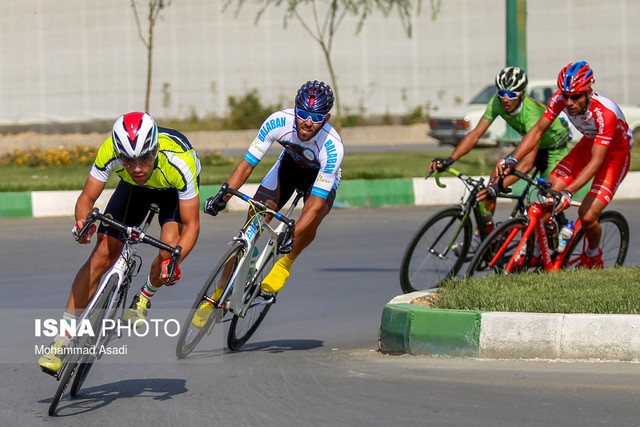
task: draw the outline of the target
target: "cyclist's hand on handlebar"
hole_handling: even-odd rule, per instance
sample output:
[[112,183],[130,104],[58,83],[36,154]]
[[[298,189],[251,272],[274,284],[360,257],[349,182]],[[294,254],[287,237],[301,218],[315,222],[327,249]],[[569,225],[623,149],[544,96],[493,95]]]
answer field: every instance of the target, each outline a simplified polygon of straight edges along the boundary
[[220,212],[226,208],[227,202],[225,199],[226,194],[226,190],[223,186],[216,196],[211,197],[206,200],[204,207],[204,212],[213,216],[216,216]]
[[518,160],[512,157],[500,160],[496,166],[495,171],[499,176],[504,177],[513,171],[516,167],[518,163]]
[[451,157],[445,159],[440,158],[436,158],[429,163],[429,172],[432,172],[436,170],[440,171],[444,170],[453,164],[456,161]]
[[224,199],[217,197],[219,196],[215,196],[207,199],[204,206],[204,212],[213,216],[216,216],[218,213],[226,208],[227,203]]
[[562,190],[560,193],[561,196],[560,201],[556,209],[556,213],[559,213],[564,210],[569,208],[571,206],[572,198],[572,193],[566,190]]
[[83,218],[78,220],[75,224],[72,229],[72,234],[75,240],[82,244],[87,244],[91,242],[91,238],[97,229],[96,225],[92,224],[90,228],[83,235],[79,235],[85,224],[86,218]]
[[475,199],[479,202],[485,200],[492,200],[496,198],[496,192],[490,187],[483,189],[479,191]]
[[169,278],[169,265],[171,262],[171,258],[164,260],[161,265],[160,279],[168,286],[174,285],[176,281],[178,281],[181,277],[181,272],[180,268],[176,265],[173,277]]

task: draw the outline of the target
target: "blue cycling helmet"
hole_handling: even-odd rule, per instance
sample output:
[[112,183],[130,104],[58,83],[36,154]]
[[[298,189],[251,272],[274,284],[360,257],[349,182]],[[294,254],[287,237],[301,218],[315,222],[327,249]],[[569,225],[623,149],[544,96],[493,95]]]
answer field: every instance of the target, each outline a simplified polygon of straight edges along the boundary
[[327,114],[333,106],[334,102],[334,95],[331,87],[323,82],[315,81],[309,81],[302,85],[298,91],[295,100],[295,108],[301,109],[313,113]]
[[570,63],[562,69],[558,77],[558,86],[562,93],[570,95],[583,93],[590,89],[595,80],[593,72],[588,63],[584,61]]

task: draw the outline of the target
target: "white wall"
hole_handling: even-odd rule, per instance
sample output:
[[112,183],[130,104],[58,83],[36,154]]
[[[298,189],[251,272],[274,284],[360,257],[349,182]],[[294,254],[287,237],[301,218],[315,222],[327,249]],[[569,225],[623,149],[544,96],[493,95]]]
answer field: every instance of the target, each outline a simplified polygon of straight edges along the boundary
[[[129,0],[3,0],[0,4],[0,124],[52,121],[73,121],[97,118],[112,119],[124,112],[144,108],[146,52],[138,36]],[[320,49],[295,20],[283,29],[283,9],[270,9],[257,25],[253,24],[256,3],[248,1],[237,19],[231,11],[222,11],[222,0],[174,0],[156,27],[151,113],[158,117],[187,116],[194,110],[200,116],[213,112],[225,115],[228,95],[240,96],[257,87],[265,105],[291,101],[299,85],[309,79],[330,80]],[[368,19],[361,34],[354,35],[356,20],[350,16],[340,27],[332,52],[344,106],[356,111],[363,105],[367,113],[404,113],[418,105],[451,106],[459,99],[468,100],[482,86],[492,80],[505,61],[505,0],[443,0],[438,18],[431,21],[430,1],[424,0],[422,12],[413,19],[414,36],[408,40],[394,11],[387,19],[378,12]],[[555,78],[559,70],[570,61],[586,59],[594,67],[597,91],[620,103],[640,104],[640,54],[640,2],[632,0],[528,0],[528,71],[531,78]],[[171,101],[168,107],[163,106],[162,87],[167,82],[170,86]]]

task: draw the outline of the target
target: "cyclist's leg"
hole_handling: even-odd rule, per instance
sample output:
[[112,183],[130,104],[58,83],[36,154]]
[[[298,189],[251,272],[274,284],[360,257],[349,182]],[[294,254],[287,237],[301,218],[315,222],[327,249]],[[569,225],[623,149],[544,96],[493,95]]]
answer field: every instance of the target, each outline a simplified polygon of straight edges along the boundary
[[597,256],[596,252],[599,246],[602,231],[598,220],[602,211],[609,203],[613,197],[617,189],[619,184],[628,172],[630,160],[630,155],[626,153],[623,155],[611,155],[607,157],[594,177],[590,190],[580,206],[579,213],[582,223],[582,227],[588,242],[587,255],[591,257]]
[[[293,160],[288,154],[284,153],[263,179],[255,194],[254,198],[275,210],[280,210],[292,195],[295,189],[296,176],[290,171],[298,169]],[[282,287],[288,278],[290,269],[293,261],[285,255],[279,260],[275,264],[267,276],[261,284],[262,291],[274,293],[278,292]]]
[[[64,321],[70,324],[80,315],[96,291],[102,276],[111,266],[115,261],[121,249],[122,245],[118,240],[99,232],[96,245],[89,258],[77,273],[71,288],[66,308],[62,317]],[[39,358],[38,364],[46,373],[55,374],[60,369],[63,359],[67,355],[64,349],[70,342],[70,336],[66,334],[58,334],[54,338],[50,351]]]
[[[149,207],[153,203],[157,204],[160,209],[158,220],[161,226],[160,240],[172,246],[176,245],[183,230],[177,190],[173,189],[155,190],[157,189],[135,188],[136,206],[130,208],[136,211],[144,217]],[[161,279],[161,265],[164,260],[170,258],[170,254],[161,250],[151,264],[149,276],[145,282],[135,295],[130,306],[123,315],[123,321],[130,321],[140,327],[145,323],[136,321],[146,319],[147,312],[151,305],[151,299],[165,282]]]
[[98,233],[96,244],[89,258],[80,269],[76,275],[72,285],[66,308],[66,312],[75,316],[79,316],[90,300],[95,292],[102,276],[113,264],[119,255],[122,248],[122,243],[116,239],[104,233]]
[[330,211],[332,201],[330,202],[317,196],[311,196],[305,202],[301,216],[296,224],[296,228],[294,234],[294,245],[292,251],[277,261],[272,269],[262,282],[261,287],[265,292],[277,292],[283,287],[289,276],[292,264],[302,251],[314,240],[318,227],[324,218]]
[[301,215],[296,224],[294,235],[294,245],[292,251],[284,256],[277,262],[261,284],[262,289],[267,292],[278,292],[284,285],[289,276],[290,269],[293,262],[302,251],[314,240],[318,226],[331,209],[334,201],[338,182],[333,188],[326,199],[310,194],[319,170],[302,168],[296,165],[289,156],[283,156],[280,160],[280,166],[278,170],[277,180],[279,191],[279,209],[289,198],[296,187],[305,191],[304,200],[304,205]]

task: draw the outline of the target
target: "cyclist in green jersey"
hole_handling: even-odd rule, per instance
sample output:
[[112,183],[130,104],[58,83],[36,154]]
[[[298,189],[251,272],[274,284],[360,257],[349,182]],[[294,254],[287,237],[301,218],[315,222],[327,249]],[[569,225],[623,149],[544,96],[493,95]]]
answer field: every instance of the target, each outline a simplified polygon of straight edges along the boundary
[[[497,116],[502,117],[510,127],[523,136],[533,127],[544,113],[546,106],[526,96],[525,91],[528,81],[526,73],[523,69],[516,67],[506,67],[497,74],[495,82],[498,91],[490,100],[482,117],[474,129],[467,134],[456,147],[448,159],[437,158],[430,162],[429,167],[430,172],[448,167],[471,150],[493,122]],[[565,157],[568,152],[567,145],[570,139],[570,133],[567,125],[558,117],[543,135],[537,147],[519,161],[516,169],[527,174],[534,166],[539,170],[542,177],[547,177],[557,163]],[[498,191],[497,183],[478,193],[478,200],[485,200],[485,208],[494,214],[496,206],[495,195]],[[512,185],[518,178],[512,175],[504,179],[504,186]],[[479,245],[479,235],[475,235],[472,244],[472,252]],[[492,173],[490,182],[496,174]]]
[[[189,140],[179,132],[172,129],[159,128],[151,116],[141,112],[132,112],[122,116],[115,121],[112,134],[101,146],[83,189],[75,206],[76,223],[72,230],[75,238],[103,190],[110,175],[115,172],[121,180],[110,199],[104,213],[125,224],[136,226],[143,221],[151,203],[157,203],[160,208],[158,219],[161,225],[160,240],[172,246],[180,245],[182,249],[182,262],[194,246],[199,235],[199,182],[200,162]],[[89,244],[93,234],[97,233],[97,242],[89,258],[76,275],[62,320],[72,324],[82,312],[95,292],[102,276],[113,265],[121,251],[123,244],[117,231],[102,224],[79,238],[78,243]],[[152,263],[149,275],[146,282],[135,296],[131,307],[124,312],[123,320],[137,327],[143,326],[150,303],[150,299],[160,287],[170,285],[181,277],[178,267],[172,279],[168,277],[169,254],[161,250]],[[44,372],[54,374],[59,371],[70,336],[57,335],[50,351],[37,361]]]

